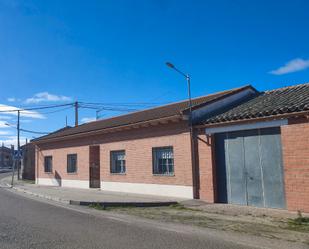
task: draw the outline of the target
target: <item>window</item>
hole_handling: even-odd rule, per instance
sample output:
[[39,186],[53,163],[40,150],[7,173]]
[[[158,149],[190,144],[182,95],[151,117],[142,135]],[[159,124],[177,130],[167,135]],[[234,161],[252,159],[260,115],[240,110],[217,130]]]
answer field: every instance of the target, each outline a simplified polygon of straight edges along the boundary
[[174,173],[174,160],[173,147],[161,147],[157,148],[153,148],[153,174],[166,175],[173,175]]
[[126,172],[125,159],[125,151],[123,150],[121,151],[111,151],[111,166],[110,170],[112,174],[113,173],[124,174]]
[[44,172],[49,173],[53,172],[52,171],[52,156],[45,156],[44,159]]
[[67,157],[67,173],[76,173],[77,171],[77,154],[68,154]]

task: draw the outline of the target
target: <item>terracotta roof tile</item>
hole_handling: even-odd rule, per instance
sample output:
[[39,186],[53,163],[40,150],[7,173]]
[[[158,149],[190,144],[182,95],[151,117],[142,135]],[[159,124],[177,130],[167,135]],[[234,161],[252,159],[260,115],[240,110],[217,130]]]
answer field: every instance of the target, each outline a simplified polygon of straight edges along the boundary
[[[68,136],[87,132],[100,130],[117,127],[139,123],[164,118],[180,115],[181,116],[183,111],[188,110],[188,100],[178,102],[145,110],[131,113],[111,118],[96,121],[87,123],[74,127],[60,130],[38,138],[32,140],[33,142],[46,140],[54,138],[64,137]],[[229,95],[243,90],[249,88],[253,88],[249,85],[246,86],[229,90],[208,95],[192,99],[193,107],[198,106],[212,102]]]
[[204,124],[210,124],[226,122],[233,121],[243,120],[255,118],[264,117],[296,112],[309,111],[309,83],[305,83],[307,84],[296,85],[277,89],[263,92],[257,96],[235,107],[214,116],[203,121]]

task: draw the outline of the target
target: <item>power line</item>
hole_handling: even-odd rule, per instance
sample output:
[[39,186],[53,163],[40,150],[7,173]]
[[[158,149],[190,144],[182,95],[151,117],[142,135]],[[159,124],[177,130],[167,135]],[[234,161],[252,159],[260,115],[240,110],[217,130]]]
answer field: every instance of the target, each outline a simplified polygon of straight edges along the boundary
[[[19,130],[25,132],[37,134],[48,134],[51,132],[44,132],[29,130],[20,128]],[[8,124],[10,123],[6,123],[4,124],[8,126],[16,129],[17,127],[16,125]]]
[[55,113],[70,109],[72,108],[72,106],[68,106],[70,107],[67,107],[57,110],[46,112],[39,112],[39,113],[44,115],[49,114]]
[[[21,111],[20,112],[36,110],[47,109],[60,107],[69,106],[73,106],[74,103],[68,103],[70,104],[65,104],[53,105],[37,107],[29,108],[17,108],[16,106],[16,109],[7,110],[0,110],[0,113],[15,112]],[[0,108],[1,109],[1,105]]]
[[117,108],[107,107],[103,107],[97,108],[99,107],[86,106],[82,105],[78,107],[86,109],[92,109],[102,111],[104,110],[109,111],[113,111],[128,112],[138,111],[140,109],[126,108]]
[[19,130],[27,133],[39,134],[44,135],[45,133],[45,135],[50,133],[52,132],[42,132],[29,130],[23,129],[21,129]]
[[47,109],[60,107],[67,106],[72,106],[75,104],[73,103],[70,103],[66,104],[52,105],[48,106],[36,107],[30,108],[26,108],[20,111],[26,110],[26,111],[30,110],[34,110]]
[[105,102],[107,103],[93,102],[80,102],[78,103],[84,104],[100,106],[142,106],[140,107],[145,106],[155,106],[165,104],[167,103],[158,103],[148,102],[132,103],[109,103]]
[[[59,104],[36,104],[32,106],[26,105],[20,105],[19,107],[23,109],[29,109],[41,107],[47,107],[51,106],[52,107],[57,105]],[[74,104],[71,102],[67,102],[64,104]],[[60,105],[62,105],[61,103]]]
[[[135,103],[114,103],[84,102],[78,102],[80,108],[81,107],[87,108],[89,109],[93,109],[106,108],[106,110],[116,111],[120,110],[121,111],[135,111],[139,109],[137,109],[127,108],[129,109],[121,108],[115,108],[118,107],[131,107],[135,106],[146,107],[152,107],[161,104],[166,104],[164,103],[151,103],[147,102]],[[27,108],[21,107],[16,107],[15,109],[1,110],[1,105],[0,108],[0,113],[16,112],[20,111],[21,113],[27,111],[39,110],[55,108],[68,106],[71,107],[75,106],[76,102],[72,103],[70,103],[54,105],[45,105],[33,107],[25,107]]]

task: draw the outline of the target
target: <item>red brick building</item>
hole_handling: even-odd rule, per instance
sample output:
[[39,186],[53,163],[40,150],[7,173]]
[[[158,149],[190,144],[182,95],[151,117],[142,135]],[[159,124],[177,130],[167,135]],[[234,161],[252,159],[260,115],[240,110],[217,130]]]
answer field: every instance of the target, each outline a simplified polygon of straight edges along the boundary
[[251,86],[247,86],[193,99],[193,110],[192,117],[194,125],[193,139],[191,143],[188,122],[188,101],[184,101],[108,119],[93,122],[55,132],[32,141],[36,147],[36,183],[41,184],[85,188],[101,188],[106,190],[189,198],[198,198],[211,202],[218,202],[295,210],[309,211],[309,126],[308,122],[309,104],[309,84],[300,85],[264,92],[259,92]]

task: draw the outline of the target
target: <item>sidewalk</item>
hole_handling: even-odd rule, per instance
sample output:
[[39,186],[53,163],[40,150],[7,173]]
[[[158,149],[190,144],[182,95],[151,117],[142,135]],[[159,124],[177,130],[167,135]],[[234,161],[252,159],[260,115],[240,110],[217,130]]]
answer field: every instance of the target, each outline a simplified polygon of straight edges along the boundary
[[[232,204],[212,203],[208,203],[200,200],[195,199],[193,200],[186,200],[179,202],[187,208],[191,208],[200,210],[209,213],[224,215],[235,216],[244,216],[261,217],[284,218],[295,218],[299,216],[297,212],[280,209],[265,208],[249,206],[240,205]],[[309,216],[309,213],[301,213],[305,216]]]
[[[185,200],[183,199],[168,197],[162,197],[136,194],[105,191],[98,189],[82,189],[62,187],[47,186],[37,185],[28,181],[19,180],[15,179],[13,189],[19,192],[22,192],[34,196],[56,201],[69,204],[82,205],[88,205],[94,203],[102,203],[102,205],[121,206],[144,206],[142,207],[151,206],[165,206],[175,204],[180,201]],[[11,176],[0,179],[0,184],[4,186],[11,187]]]
[[[232,216],[272,217],[275,218],[296,218],[298,213],[285,210],[277,209],[258,208],[254,207],[228,204],[208,203],[204,201],[192,199],[186,199],[167,197],[163,197],[147,195],[135,194],[119,192],[105,191],[98,189],[82,189],[62,187],[46,186],[38,185],[34,184],[29,181],[17,180],[17,177],[14,182],[14,190],[31,195],[68,204],[83,205],[88,205],[92,203],[107,203],[111,205],[115,204],[114,206],[131,206],[128,204],[135,204],[132,206],[141,206],[145,207],[150,206],[167,206],[172,204],[179,203],[185,207],[196,209],[209,213]],[[7,186],[11,186],[11,176],[10,176],[0,179],[0,184]],[[307,217],[309,215],[304,213]]]

